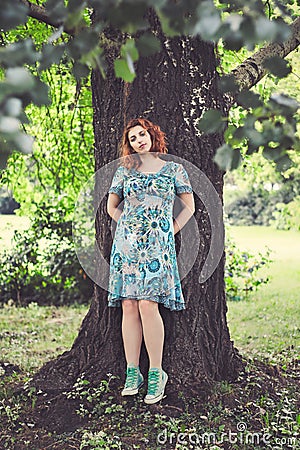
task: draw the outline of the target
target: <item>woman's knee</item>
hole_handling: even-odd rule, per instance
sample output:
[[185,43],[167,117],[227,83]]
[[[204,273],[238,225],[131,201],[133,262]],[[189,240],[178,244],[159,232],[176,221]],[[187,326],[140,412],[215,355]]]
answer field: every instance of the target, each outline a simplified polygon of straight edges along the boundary
[[157,314],[158,308],[158,303],[155,302],[150,300],[140,300],[138,304],[139,310],[141,315],[145,316],[146,314],[147,316],[150,315]]
[[138,304],[137,300],[136,300],[127,299],[122,301],[122,308],[124,313],[127,314],[139,314]]

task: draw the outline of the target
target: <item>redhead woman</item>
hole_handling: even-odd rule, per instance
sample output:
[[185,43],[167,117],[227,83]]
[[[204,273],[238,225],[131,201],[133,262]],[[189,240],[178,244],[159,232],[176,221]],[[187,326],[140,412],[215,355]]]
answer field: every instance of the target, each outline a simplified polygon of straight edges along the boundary
[[[108,302],[108,307],[122,307],[122,335],[127,364],[126,381],[121,394],[124,396],[137,394],[144,381],[139,365],[140,351],[143,337],[149,358],[148,385],[144,401],[148,404],[156,403],[163,398],[168,376],[162,365],[164,338],[164,325],[159,309],[159,304],[172,311],[184,310],[185,306],[177,264],[174,235],[184,226],[194,213],[195,209],[193,191],[186,171],[182,164],[160,158],[167,153],[165,134],[159,126],[144,118],[137,118],[131,120],[124,129],[120,154],[122,162],[115,172],[110,186],[107,207],[108,213],[117,223],[111,251]],[[176,195],[183,201],[183,209],[173,221],[173,206]],[[123,211],[118,207],[124,199]]]

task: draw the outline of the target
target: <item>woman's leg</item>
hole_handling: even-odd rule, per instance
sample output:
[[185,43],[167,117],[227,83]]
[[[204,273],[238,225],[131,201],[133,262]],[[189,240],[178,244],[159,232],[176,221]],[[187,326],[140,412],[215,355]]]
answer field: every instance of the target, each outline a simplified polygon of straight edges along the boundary
[[142,340],[142,328],[141,319],[138,306],[138,300],[133,300],[127,299],[122,301],[123,316],[122,319],[122,331],[123,341],[126,359],[128,365],[132,364],[139,367],[140,352]]
[[158,308],[158,303],[153,301],[145,300],[139,300],[138,305],[141,318],[144,338],[146,348],[148,353],[149,359],[149,368],[161,368],[162,364],[162,359],[164,339],[164,326],[163,321]]

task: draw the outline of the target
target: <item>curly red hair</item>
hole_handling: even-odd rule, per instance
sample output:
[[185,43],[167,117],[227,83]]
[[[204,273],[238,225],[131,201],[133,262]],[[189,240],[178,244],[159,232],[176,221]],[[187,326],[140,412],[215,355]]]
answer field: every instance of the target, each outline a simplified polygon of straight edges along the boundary
[[[152,143],[151,147],[150,152],[164,153],[168,152],[166,145],[166,137],[165,133],[161,130],[159,126],[154,124],[150,120],[143,118],[134,118],[129,121],[126,126],[123,133],[122,140],[120,147],[120,155],[123,159],[123,165],[128,168],[137,168],[141,165],[141,161],[138,155],[133,149],[130,144],[128,137],[129,130],[134,127],[139,125],[143,127],[150,134]],[[159,157],[156,153],[154,157]],[[135,155],[134,157],[130,155]]]

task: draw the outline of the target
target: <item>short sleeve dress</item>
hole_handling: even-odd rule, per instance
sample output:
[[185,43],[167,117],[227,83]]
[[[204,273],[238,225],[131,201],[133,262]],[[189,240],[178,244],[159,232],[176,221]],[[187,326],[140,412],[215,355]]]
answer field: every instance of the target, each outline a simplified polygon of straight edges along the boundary
[[114,175],[108,192],[117,194],[124,202],[124,207],[122,213],[117,222],[110,257],[110,267],[108,291],[108,306],[119,307],[122,299],[150,300],[160,303],[165,307],[171,310],[184,310],[185,306],[177,264],[173,223],[173,207],[176,195],[186,192],[193,193],[188,175],[182,164],[167,160],[164,165],[158,172],[149,174],[143,173],[133,168],[129,169],[123,166],[119,166]]

